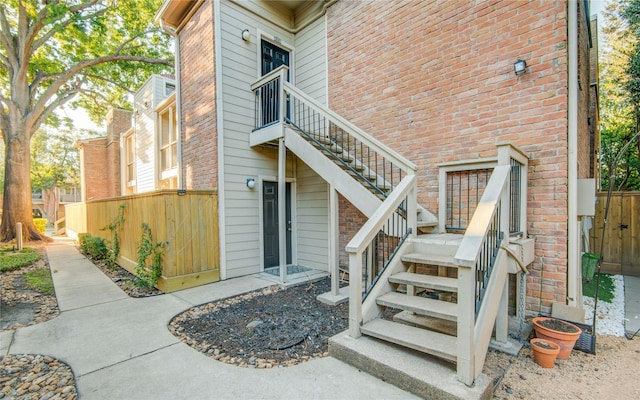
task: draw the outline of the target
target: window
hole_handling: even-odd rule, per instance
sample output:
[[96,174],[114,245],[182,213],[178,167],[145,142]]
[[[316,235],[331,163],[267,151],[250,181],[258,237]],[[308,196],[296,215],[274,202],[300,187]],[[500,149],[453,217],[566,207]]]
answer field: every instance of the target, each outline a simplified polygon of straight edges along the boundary
[[168,96],[174,92],[175,92],[175,84],[171,83],[165,83],[165,95]]
[[157,189],[177,189],[178,164],[177,143],[177,136],[175,95],[168,98],[166,103],[160,105],[157,111],[158,149],[158,166],[159,172]]
[[136,184],[135,175],[135,149],[134,132],[132,128],[127,133],[124,139],[124,166],[125,172],[124,181],[126,184],[125,193],[129,194],[133,193]]

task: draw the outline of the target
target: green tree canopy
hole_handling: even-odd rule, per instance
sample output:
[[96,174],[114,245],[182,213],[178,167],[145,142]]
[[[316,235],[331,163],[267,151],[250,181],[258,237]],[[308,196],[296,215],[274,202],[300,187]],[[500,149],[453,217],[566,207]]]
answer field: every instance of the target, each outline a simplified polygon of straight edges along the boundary
[[609,176],[615,176],[614,190],[640,190],[639,159],[640,147],[631,146],[620,160],[616,170],[612,171],[613,160],[627,142],[640,128],[640,0],[623,0],[608,3],[604,16],[603,32],[606,43],[600,62],[600,72],[599,91],[600,95],[601,171],[601,187],[606,188],[609,184]]
[[35,132],[54,115],[53,111],[64,104],[85,108],[94,121],[98,122],[110,107],[130,108],[128,94],[133,93],[151,74],[167,71],[173,62],[170,52],[171,38],[162,32],[154,22],[154,16],[161,4],[161,0],[3,0],[0,4],[0,128],[5,146],[5,168],[2,223],[0,227],[0,240],[9,240],[15,236],[15,222],[26,224],[26,239],[40,238],[31,218],[30,143]]

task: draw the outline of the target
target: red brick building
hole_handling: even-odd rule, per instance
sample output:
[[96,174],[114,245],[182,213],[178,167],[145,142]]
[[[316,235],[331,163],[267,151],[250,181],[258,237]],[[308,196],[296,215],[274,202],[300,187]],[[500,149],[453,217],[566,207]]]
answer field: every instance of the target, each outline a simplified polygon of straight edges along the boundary
[[[333,274],[336,297],[338,267],[365,269],[365,293],[381,297],[396,286],[392,277],[383,289],[374,287],[394,271],[431,270],[443,278],[465,277],[464,267],[484,271],[487,282],[494,279],[478,258],[466,259],[477,241],[471,229],[483,224],[482,244],[492,239],[514,247],[531,272],[526,278],[526,311],[549,313],[554,302],[581,307],[580,270],[580,221],[584,212],[578,199],[596,195],[582,189],[594,173],[594,132],[597,110],[590,107],[590,54],[593,45],[589,14],[584,2],[544,1],[306,1],[165,1],[157,20],[176,38],[177,84],[181,190],[217,189],[219,196],[221,279],[275,271],[281,283],[295,281],[295,266]],[[459,343],[457,353],[450,356],[458,362],[458,379],[468,384],[478,377],[477,369],[466,369],[485,355],[468,356],[468,352],[482,341]],[[356,308],[350,333],[356,336],[382,305],[382,300]],[[484,212],[485,201],[501,229],[471,217],[476,207]],[[483,312],[484,283],[476,281],[476,320]],[[458,314],[458,333],[469,328],[467,315]],[[410,255],[432,252],[452,259],[434,262],[435,254],[411,259]],[[500,263],[502,248],[497,246],[490,262]],[[458,307],[468,295],[457,285]],[[512,259],[508,271],[517,273]]]

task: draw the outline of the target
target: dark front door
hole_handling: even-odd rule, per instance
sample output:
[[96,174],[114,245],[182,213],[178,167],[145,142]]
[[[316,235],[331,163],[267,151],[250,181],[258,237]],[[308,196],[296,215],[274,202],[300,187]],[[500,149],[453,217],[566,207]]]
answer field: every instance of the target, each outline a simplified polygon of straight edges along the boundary
[[[261,94],[262,120],[260,121],[263,127],[280,120],[279,112],[279,82],[273,81],[262,89]],[[267,74],[282,65],[289,66],[289,52],[269,42],[262,40],[261,43],[262,52],[261,73],[263,76]],[[290,114],[287,108],[287,116]],[[287,75],[287,80],[290,78]]]
[[269,42],[263,40],[261,41],[262,53],[262,67],[261,74],[263,75],[267,74],[282,65],[289,66],[289,52]]
[[[279,265],[279,230],[278,207],[278,182],[273,182],[263,181],[263,215],[264,269]],[[291,239],[292,235],[291,216],[291,183],[286,183],[286,214],[287,228],[286,233],[287,247],[286,264],[292,264],[292,252]]]

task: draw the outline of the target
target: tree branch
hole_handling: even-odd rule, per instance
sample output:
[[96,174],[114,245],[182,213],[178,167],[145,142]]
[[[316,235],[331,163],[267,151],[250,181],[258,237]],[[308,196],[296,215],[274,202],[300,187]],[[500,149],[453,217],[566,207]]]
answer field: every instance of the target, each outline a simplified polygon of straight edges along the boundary
[[107,82],[117,87],[130,93],[134,93],[134,91],[118,82],[112,80],[100,75],[91,74],[87,73],[81,73],[80,75],[90,78]]
[[67,92],[63,95],[59,96],[52,101],[47,105],[36,119],[33,125],[32,130],[29,135],[31,139],[33,135],[42,124],[55,109],[63,105],[72,99],[81,90],[77,89],[78,90],[72,90]]
[[[31,55],[54,35],[58,32],[55,26],[48,31],[42,35],[39,39],[35,40],[31,46]],[[86,3],[70,8],[71,13],[77,13],[98,3],[99,0],[93,0],[90,2]],[[86,20],[100,15],[106,13],[106,7],[93,13],[84,15],[78,18],[78,20]],[[73,19],[69,18],[67,20],[61,21],[58,24],[59,27],[64,28],[68,27],[72,22],[73,24]],[[35,36],[32,37],[35,39]]]
[[[11,67],[13,68],[17,65],[18,61],[16,57],[15,51],[13,43],[13,39],[11,35],[11,29],[8,21],[6,18],[6,11],[1,2],[0,4],[0,42],[6,50],[7,54],[7,58],[10,62]],[[10,74],[13,74],[14,70],[9,70]]]
[[171,60],[154,59],[145,57],[114,54],[80,62],[71,67],[60,75],[45,91],[34,106],[30,113],[29,119],[33,121],[39,119],[38,115],[44,111],[45,107],[54,97],[60,88],[74,76],[83,70],[98,65],[116,61],[123,61],[138,62],[163,65],[172,66]]

